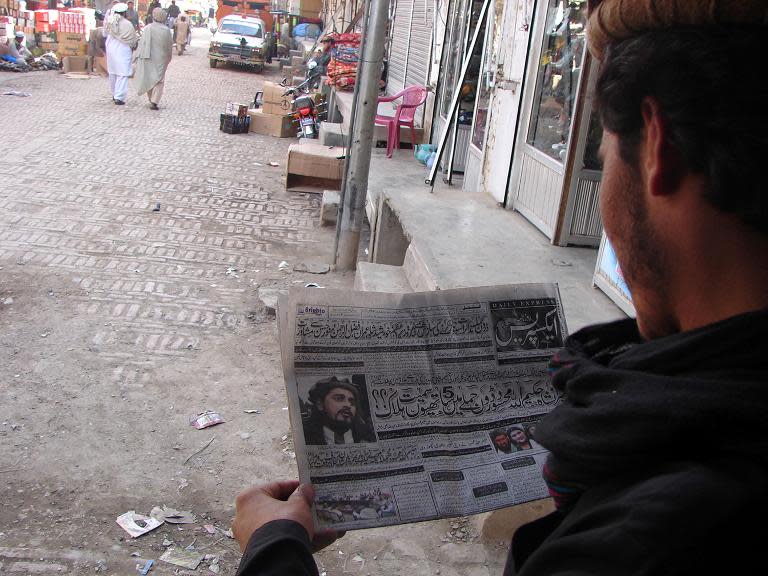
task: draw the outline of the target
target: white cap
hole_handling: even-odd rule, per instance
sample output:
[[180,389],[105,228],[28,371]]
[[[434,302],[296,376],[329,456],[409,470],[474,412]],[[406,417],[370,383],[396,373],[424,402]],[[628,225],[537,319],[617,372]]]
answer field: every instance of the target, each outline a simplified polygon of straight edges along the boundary
[[15,33],[15,37],[18,38],[23,38],[25,37],[24,33],[20,31],[16,31]]
[[128,11],[128,7],[126,3],[120,2],[115,5],[112,9],[114,12],[118,13],[122,13]]

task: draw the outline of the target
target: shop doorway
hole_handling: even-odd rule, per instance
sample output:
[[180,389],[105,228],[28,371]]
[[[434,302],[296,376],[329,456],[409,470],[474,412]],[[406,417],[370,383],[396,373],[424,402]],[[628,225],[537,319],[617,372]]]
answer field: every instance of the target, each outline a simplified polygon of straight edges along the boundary
[[594,142],[600,139],[599,126],[592,118],[588,87],[594,82],[596,71],[586,50],[586,0],[545,0],[536,7],[529,69],[527,74],[521,121],[508,191],[508,206],[520,212],[555,244],[599,245],[601,227],[598,206],[601,167],[593,162]]
[[[437,135],[448,129],[452,129],[449,116],[452,100],[457,89],[461,91],[456,129],[455,145],[449,145],[441,161],[442,171],[446,174],[453,154],[453,171],[461,174],[465,171],[473,124],[476,112],[477,99],[487,35],[486,24],[490,19],[486,18],[473,54],[467,55],[471,36],[477,26],[484,0],[456,0],[450,3],[448,14],[446,40],[444,47],[443,71],[436,109]],[[457,84],[465,57],[471,60],[463,85],[457,88]],[[487,104],[482,109],[487,113]],[[455,141],[449,137],[449,142]]]

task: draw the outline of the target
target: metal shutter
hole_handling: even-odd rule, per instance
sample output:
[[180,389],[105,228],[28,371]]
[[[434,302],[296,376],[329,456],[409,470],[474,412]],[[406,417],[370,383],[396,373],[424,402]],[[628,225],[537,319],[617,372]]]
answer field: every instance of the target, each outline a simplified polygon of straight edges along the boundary
[[401,91],[405,86],[406,69],[407,65],[410,39],[410,32],[414,0],[397,0],[394,19],[391,30],[391,43],[388,64],[387,93],[391,95]]
[[406,66],[405,86],[420,85],[424,87],[427,83],[430,65],[432,42],[433,18],[434,5],[432,0],[414,0],[410,31],[410,42],[407,67]]

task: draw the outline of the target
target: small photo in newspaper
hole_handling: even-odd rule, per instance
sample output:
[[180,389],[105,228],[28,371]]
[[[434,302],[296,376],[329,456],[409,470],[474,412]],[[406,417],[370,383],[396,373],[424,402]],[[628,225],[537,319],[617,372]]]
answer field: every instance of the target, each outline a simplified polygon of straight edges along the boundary
[[559,403],[562,396],[552,387],[547,369],[549,360],[563,345],[567,332],[557,285],[531,284],[410,294],[390,294],[320,290],[296,290],[279,302],[281,348],[300,480],[314,485],[316,496],[314,511],[316,526],[350,530],[473,514],[547,497],[540,471],[548,454],[536,439],[536,427],[541,418]]

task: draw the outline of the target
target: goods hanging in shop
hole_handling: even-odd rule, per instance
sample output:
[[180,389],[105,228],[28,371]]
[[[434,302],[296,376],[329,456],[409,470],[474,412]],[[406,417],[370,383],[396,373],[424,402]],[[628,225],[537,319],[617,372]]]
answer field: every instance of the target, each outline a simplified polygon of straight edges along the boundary
[[332,51],[331,59],[327,67],[327,84],[341,90],[352,90],[356,82],[356,77],[358,64],[361,39],[361,34],[357,33],[330,34],[329,36],[335,40],[335,45]]

